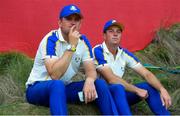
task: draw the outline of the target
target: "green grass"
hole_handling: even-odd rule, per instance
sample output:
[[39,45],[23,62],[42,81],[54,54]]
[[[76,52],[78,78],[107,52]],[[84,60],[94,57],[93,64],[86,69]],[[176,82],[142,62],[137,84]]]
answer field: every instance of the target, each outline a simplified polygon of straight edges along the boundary
[[19,53],[14,53],[14,52],[12,53],[0,54],[0,71],[1,75],[11,76],[11,77],[15,83],[17,83],[20,88],[24,90],[25,88],[25,86],[24,85],[29,75],[33,64],[33,60],[24,55]]
[[36,106],[28,104],[29,103],[15,102],[17,103],[5,104],[0,106],[0,115],[49,115],[49,108],[44,107],[40,106]]
[[[11,52],[13,53],[6,53],[0,54],[0,115],[49,115],[49,108],[40,106],[35,106],[30,104],[26,102],[25,97],[25,83],[30,73],[31,69],[33,65],[33,60],[24,55],[25,54]],[[99,111],[96,106],[92,104],[90,105],[81,104],[77,105],[72,104],[68,104],[68,108],[69,114],[76,114],[76,115],[80,114],[82,115],[89,114],[93,115],[94,114],[100,114]]]

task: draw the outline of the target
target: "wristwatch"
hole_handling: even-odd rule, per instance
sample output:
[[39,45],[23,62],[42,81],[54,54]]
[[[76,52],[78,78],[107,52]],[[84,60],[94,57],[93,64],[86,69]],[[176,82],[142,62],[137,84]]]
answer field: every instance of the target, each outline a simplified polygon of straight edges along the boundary
[[69,44],[66,49],[66,50],[74,52],[76,51],[76,47],[73,45]]

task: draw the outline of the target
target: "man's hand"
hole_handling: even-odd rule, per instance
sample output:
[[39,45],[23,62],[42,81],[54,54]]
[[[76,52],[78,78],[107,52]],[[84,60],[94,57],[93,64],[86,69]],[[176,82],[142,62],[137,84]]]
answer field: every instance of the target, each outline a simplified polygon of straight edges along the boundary
[[165,88],[161,88],[160,90],[160,94],[163,106],[165,105],[166,109],[171,106],[172,102],[171,103],[171,98],[169,94]]
[[139,88],[136,89],[136,94],[143,99],[146,99],[148,97],[148,93],[147,90]]
[[71,27],[70,31],[68,37],[69,35],[69,42],[70,44],[75,46],[76,47],[78,43],[78,41],[81,35],[76,29],[76,26],[75,25]]
[[85,81],[83,89],[85,102],[87,105],[87,103],[92,101],[96,99],[97,92],[96,91],[94,83],[94,79],[93,79],[89,77],[87,77]]

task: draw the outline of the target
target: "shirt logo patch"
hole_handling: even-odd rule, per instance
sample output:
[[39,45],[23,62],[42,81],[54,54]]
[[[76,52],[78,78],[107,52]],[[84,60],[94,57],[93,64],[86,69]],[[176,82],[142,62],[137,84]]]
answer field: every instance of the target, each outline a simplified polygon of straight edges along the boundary
[[124,71],[124,67],[121,67],[121,70]]
[[80,62],[81,58],[79,57],[75,57],[75,61],[76,63]]

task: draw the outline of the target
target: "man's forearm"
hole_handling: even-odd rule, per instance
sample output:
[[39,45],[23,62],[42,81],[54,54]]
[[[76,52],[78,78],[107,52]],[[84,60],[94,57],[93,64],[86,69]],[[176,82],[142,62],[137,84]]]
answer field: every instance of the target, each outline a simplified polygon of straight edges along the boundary
[[65,51],[62,57],[57,60],[52,66],[51,69],[52,67],[51,71],[52,69],[51,76],[54,80],[55,79],[59,79],[66,71],[70,63],[72,58],[73,52],[69,51]]
[[138,88],[135,86],[127,82],[123,79],[119,77],[114,75],[113,79],[110,79],[112,80],[108,83],[122,84],[125,88],[126,90],[130,92],[137,93]]
[[86,73],[86,78],[90,78],[94,80],[94,82],[97,78],[97,75],[95,70],[91,70]]
[[93,61],[85,61],[83,65],[85,70],[85,74],[86,78],[90,78],[94,80],[94,82],[97,78],[97,75],[95,67]]
[[155,88],[160,91],[161,88],[164,88],[158,79],[150,72],[149,74],[148,72],[147,76],[146,74],[144,78],[145,78],[147,82],[153,86]]

